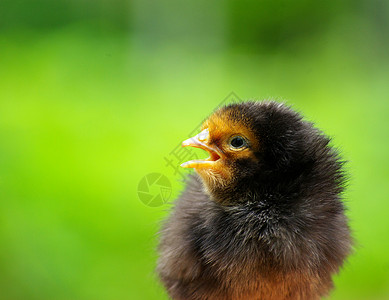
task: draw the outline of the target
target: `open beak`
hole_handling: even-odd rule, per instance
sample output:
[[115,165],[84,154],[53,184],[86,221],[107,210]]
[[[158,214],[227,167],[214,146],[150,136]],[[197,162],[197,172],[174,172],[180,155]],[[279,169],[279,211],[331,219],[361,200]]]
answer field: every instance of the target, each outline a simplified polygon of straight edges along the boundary
[[182,147],[193,147],[202,149],[208,152],[210,156],[203,160],[194,160],[188,161],[182,164],[181,163],[181,167],[188,168],[210,168],[221,158],[222,154],[220,150],[215,146],[209,146],[208,142],[209,140],[209,134],[208,129],[204,129],[204,130],[195,136],[182,142]]

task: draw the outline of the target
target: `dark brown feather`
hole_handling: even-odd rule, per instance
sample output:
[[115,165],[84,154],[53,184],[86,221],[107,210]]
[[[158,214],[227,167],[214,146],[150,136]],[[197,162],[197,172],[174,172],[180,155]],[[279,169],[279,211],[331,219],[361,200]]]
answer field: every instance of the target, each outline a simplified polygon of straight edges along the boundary
[[333,285],[331,277],[341,267],[351,248],[351,239],[341,195],[345,184],[343,165],[336,150],[329,146],[329,138],[287,106],[274,102],[247,102],[223,107],[215,113],[221,115],[234,122],[240,122],[252,131],[258,139],[260,145],[255,151],[255,159],[245,158],[231,162],[235,179],[228,184],[207,185],[196,175],[189,176],[184,191],[176,201],[169,217],[165,222],[160,232],[159,258],[157,271],[170,296],[174,299],[190,300],[201,299],[278,299],[317,299],[328,294]]

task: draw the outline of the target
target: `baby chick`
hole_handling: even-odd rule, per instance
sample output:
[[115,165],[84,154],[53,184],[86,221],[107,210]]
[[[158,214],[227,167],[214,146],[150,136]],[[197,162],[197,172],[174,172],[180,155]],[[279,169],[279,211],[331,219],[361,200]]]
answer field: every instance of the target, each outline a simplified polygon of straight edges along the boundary
[[330,139],[286,105],[265,101],[233,104],[220,108],[205,121],[199,134],[191,139],[184,141],[182,145],[204,149],[210,154],[208,159],[185,162],[182,167],[195,169],[197,174],[188,177],[185,190],[176,201],[174,207],[160,232],[159,257],[157,271],[171,298],[176,300],[221,299],[241,300],[250,299],[271,300],[294,299],[317,299],[328,294],[333,286],[331,276],[338,272],[351,248],[351,240],[341,196],[345,182],[343,164],[336,150],[329,145]]

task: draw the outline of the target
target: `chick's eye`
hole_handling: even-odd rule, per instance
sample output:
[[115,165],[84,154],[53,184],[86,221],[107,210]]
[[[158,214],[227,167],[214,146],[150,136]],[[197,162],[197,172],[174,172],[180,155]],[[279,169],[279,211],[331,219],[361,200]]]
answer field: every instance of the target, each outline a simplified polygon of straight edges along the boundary
[[247,143],[245,139],[240,136],[236,136],[232,138],[229,143],[232,148],[239,149],[247,146]]

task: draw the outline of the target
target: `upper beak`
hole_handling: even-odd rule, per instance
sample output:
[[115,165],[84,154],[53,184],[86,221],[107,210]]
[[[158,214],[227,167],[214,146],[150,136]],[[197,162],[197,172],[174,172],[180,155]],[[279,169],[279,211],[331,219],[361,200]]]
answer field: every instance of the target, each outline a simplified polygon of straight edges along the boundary
[[209,134],[208,129],[204,129],[204,130],[195,136],[182,142],[182,147],[193,147],[202,149],[207,151],[210,155],[207,159],[201,160],[194,160],[188,161],[182,164],[181,163],[181,167],[188,168],[208,168],[212,166],[222,155],[221,151],[215,146],[211,146],[208,144],[209,140]]

